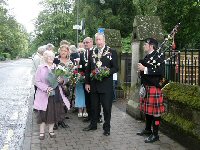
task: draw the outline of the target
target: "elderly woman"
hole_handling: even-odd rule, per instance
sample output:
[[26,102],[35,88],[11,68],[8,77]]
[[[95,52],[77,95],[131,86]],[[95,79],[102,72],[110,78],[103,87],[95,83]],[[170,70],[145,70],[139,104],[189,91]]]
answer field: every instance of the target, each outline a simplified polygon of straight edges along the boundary
[[[64,102],[68,109],[70,108],[70,105],[67,98],[64,95],[62,89],[59,84],[54,90],[50,85],[48,81],[48,77],[50,73],[51,73],[55,66],[53,62],[55,55],[52,51],[45,51],[43,55],[45,63],[44,65],[39,66],[36,72],[35,79],[37,89],[35,97],[34,106],[35,109],[38,110],[38,120],[37,122],[40,126],[40,133],[39,138],[40,140],[44,140],[45,136],[45,127],[47,123],[49,126],[49,135],[51,138],[55,138],[56,136],[53,130],[54,124],[54,123],[58,122],[57,108],[57,104]],[[61,85],[64,81],[60,78],[58,78],[58,81]],[[51,94],[54,92],[55,90],[55,94]]]

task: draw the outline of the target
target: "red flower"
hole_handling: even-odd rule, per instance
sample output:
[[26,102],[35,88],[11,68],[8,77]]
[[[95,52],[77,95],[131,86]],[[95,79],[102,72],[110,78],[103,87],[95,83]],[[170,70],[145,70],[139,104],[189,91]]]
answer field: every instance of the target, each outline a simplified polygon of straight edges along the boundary
[[74,74],[78,74],[78,70],[74,70]]
[[84,72],[80,72],[80,75],[83,76],[84,76]]

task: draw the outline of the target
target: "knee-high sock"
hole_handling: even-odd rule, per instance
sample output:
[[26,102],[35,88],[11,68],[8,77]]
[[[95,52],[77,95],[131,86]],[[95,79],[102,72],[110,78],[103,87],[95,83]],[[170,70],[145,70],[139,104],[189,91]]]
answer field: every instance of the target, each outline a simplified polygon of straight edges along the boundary
[[160,121],[161,117],[153,117],[153,133],[154,135],[158,135],[159,125],[160,127]]
[[151,115],[146,114],[145,116],[146,118],[146,125],[145,130],[150,131],[151,131],[151,127],[153,119],[153,116]]
[[49,133],[52,132],[53,132],[54,122],[53,124],[49,124]]
[[40,133],[45,133],[45,123],[43,121],[40,125]]

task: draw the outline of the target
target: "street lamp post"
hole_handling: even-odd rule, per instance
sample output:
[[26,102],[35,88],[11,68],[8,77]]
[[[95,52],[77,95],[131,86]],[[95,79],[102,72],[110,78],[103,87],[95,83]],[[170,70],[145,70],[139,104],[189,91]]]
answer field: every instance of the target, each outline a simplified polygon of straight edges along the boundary
[[[79,0],[77,0],[77,26],[79,23]],[[78,48],[79,35],[79,29],[77,27],[77,46]]]

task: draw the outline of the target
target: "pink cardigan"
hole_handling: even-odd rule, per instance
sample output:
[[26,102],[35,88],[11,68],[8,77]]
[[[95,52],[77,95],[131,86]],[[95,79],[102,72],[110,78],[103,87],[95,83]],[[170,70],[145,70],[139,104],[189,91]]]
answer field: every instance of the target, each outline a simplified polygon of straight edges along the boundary
[[[42,65],[40,65],[37,70],[36,73],[35,77],[35,81],[37,88],[36,95],[35,93],[34,107],[35,109],[40,110],[46,111],[48,103],[48,98],[47,89],[49,86],[46,79],[50,70],[46,64]],[[63,101],[66,106],[68,109],[69,111],[70,107],[70,104],[67,98],[63,93],[62,89],[59,85],[59,90]]]

